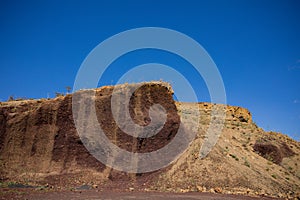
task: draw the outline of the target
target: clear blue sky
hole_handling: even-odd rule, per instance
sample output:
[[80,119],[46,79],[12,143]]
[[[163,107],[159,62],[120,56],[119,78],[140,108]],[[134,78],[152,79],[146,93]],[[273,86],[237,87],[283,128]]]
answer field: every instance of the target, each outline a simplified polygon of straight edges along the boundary
[[[53,96],[55,92],[66,92],[65,87],[73,85],[76,74],[82,62],[91,50],[102,41],[115,34],[129,29],[149,26],[170,28],[181,32],[193,38],[205,48],[217,65],[224,81],[228,104],[246,107],[251,111],[255,122],[266,130],[279,131],[289,135],[295,139],[300,140],[300,1],[291,1],[287,0],[275,1],[254,0],[244,1],[170,1],[140,1],[112,1],[28,1],[0,0],[0,101],[6,101],[11,94],[17,97],[37,98]],[[188,70],[188,65],[181,60],[165,52],[153,51],[148,50],[126,55],[114,63],[116,67],[112,67],[105,75],[102,84],[116,83],[121,74],[135,65],[154,61],[170,65],[181,65],[187,73],[194,74]],[[204,83],[199,80],[198,93],[200,101],[209,101]]]

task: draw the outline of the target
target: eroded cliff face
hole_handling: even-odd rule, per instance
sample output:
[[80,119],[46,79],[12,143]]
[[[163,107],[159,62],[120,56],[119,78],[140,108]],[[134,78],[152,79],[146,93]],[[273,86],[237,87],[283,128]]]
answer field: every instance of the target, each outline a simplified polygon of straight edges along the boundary
[[[212,188],[220,188],[224,192],[236,191],[246,193],[275,195],[292,192],[295,194],[299,192],[300,178],[299,162],[300,145],[286,136],[276,133],[267,133],[253,123],[250,112],[244,108],[233,106],[218,105],[207,103],[193,103],[173,102],[173,92],[169,84],[158,82],[150,82],[140,85],[134,93],[128,97],[124,92],[126,88],[135,88],[137,85],[130,85],[107,86],[93,90],[86,90],[53,99],[49,99],[1,102],[0,107],[0,176],[1,180],[36,183],[41,184],[45,183],[65,185],[73,185],[87,183],[107,184],[107,181],[132,183],[141,181],[143,187],[166,191],[206,191]],[[155,151],[169,144],[175,137],[181,124],[188,139],[192,132],[196,131],[196,136],[185,153],[169,166],[155,172],[142,174],[138,173],[127,173],[112,169],[96,159],[87,149],[84,145],[84,137],[78,135],[78,129],[75,125],[76,120],[82,121],[81,128],[90,123],[95,124],[90,120],[83,121],[79,116],[88,118],[92,111],[96,111],[96,120],[108,139],[117,146],[126,151],[143,153]],[[166,121],[161,129],[154,127],[150,130],[159,133],[147,138],[134,137],[123,131],[123,127],[119,127],[115,118],[125,122],[125,129],[130,120],[143,127],[147,127],[151,122],[150,113],[155,116],[161,108],[166,112]],[[223,129],[217,142],[208,156],[203,159],[199,159],[199,151],[205,140],[208,128],[216,116],[210,115],[214,109],[224,112],[225,121],[221,121]],[[113,92],[118,93],[121,100],[117,104],[114,117],[111,106]],[[125,112],[126,104],[123,100],[124,96],[129,99],[129,112]],[[162,106],[156,110],[151,110],[156,103]],[[109,163],[113,165],[115,161],[111,157],[107,157]],[[136,131],[128,125],[129,130]],[[91,100],[96,103],[90,105]]]
[[[69,94],[64,97],[46,100],[36,100],[5,102],[1,103],[0,112],[0,141],[1,173],[2,179],[24,177],[32,175],[37,175],[43,177],[50,175],[55,175],[88,171],[93,171],[96,173],[102,173],[102,177],[108,177],[112,178],[121,176],[124,173],[113,170],[107,167],[92,156],[87,150],[77,132],[74,122],[72,111],[72,95]],[[130,119],[141,126],[147,126],[151,121],[149,114],[149,110],[152,105],[159,104],[164,108],[167,114],[167,119],[162,129],[154,136],[146,138],[137,138],[125,133],[118,127],[111,110],[111,104],[112,92],[122,93],[123,89],[133,87],[133,85],[121,85],[114,87],[105,86],[99,89],[93,90],[94,97],[90,96],[90,90],[79,91],[75,94],[78,101],[90,99],[95,102],[96,112],[97,118],[101,128],[112,143],[127,151],[134,152],[150,152],[166,145],[175,135],[179,126],[180,121],[176,106],[172,96],[172,91],[168,84],[158,83],[147,83],[138,88],[130,98],[129,105],[129,110],[130,116],[124,116],[125,105],[122,101],[118,107],[117,116]],[[83,111],[87,119],[92,111],[87,102],[83,102],[84,107]],[[85,119],[84,124],[90,121]]]
[[[2,106],[0,111],[3,121],[1,129],[1,164],[3,165],[1,175],[5,178],[15,177],[22,175],[27,176],[27,173],[58,173],[68,171],[75,162],[78,167],[102,167],[101,164],[97,166],[97,160],[90,156],[82,144],[80,139],[76,133],[74,126],[71,107],[71,94],[67,96],[49,100],[26,101],[18,102],[10,102]],[[82,158],[86,158],[84,162]]]
[[[68,173],[74,171],[90,169],[102,172],[106,167],[89,153],[84,146],[74,124],[74,119],[72,113],[72,95],[69,94],[64,97],[60,97],[53,99],[49,99],[6,102],[1,103],[0,112],[0,147],[1,163],[3,166],[1,175],[5,177],[14,177],[28,172],[37,173]],[[176,105],[172,97],[173,92],[168,84],[154,83],[147,83],[140,87],[133,95],[130,100],[129,109],[130,116],[124,116],[125,105],[122,102],[118,107],[119,116],[125,118],[122,120],[132,119],[137,124],[143,126],[147,126],[151,121],[149,114],[150,107],[155,104],[160,104],[167,112],[167,120],[162,129],[156,135],[149,138],[136,138],[124,132],[118,127],[111,110],[111,102],[112,92],[119,90],[122,94],[122,88],[127,87],[133,87],[130,85],[120,85],[115,88],[106,86],[92,91],[95,92],[95,103],[98,122],[108,138],[116,145],[123,149],[133,152],[150,152],[161,148],[167,144],[175,135],[180,124],[180,121]],[[227,106],[226,111],[226,124],[234,126],[238,123],[252,124],[251,114],[248,110],[239,107]],[[198,103],[201,119],[203,125],[210,123],[211,117],[210,115],[213,105],[208,103]],[[89,90],[76,92],[78,99],[89,94]],[[84,104],[88,109],[84,110],[87,117],[90,115],[91,110]]]

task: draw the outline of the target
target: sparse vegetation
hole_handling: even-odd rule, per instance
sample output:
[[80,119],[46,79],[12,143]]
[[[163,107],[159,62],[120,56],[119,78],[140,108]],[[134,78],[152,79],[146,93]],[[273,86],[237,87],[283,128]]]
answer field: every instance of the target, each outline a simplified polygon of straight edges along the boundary
[[246,158],[244,156],[243,160],[244,158],[244,165],[250,168],[250,164]]
[[236,155],[232,154],[228,154],[237,161],[239,161],[239,159]]
[[277,176],[274,174],[270,175],[275,179],[277,179]]
[[59,92],[55,92],[55,96],[58,97],[64,96],[64,94]]
[[9,97],[7,101],[14,101],[14,96],[12,95],[10,96]]
[[66,86],[67,93],[68,95],[71,91],[71,87],[70,86]]

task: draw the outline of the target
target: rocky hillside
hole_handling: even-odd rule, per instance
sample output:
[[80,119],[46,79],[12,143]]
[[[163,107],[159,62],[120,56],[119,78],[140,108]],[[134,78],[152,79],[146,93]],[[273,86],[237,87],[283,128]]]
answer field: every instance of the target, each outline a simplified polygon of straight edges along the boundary
[[[50,185],[54,187],[74,187],[84,184],[93,185],[102,188],[109,187],[123,189],[134,188],[140,190],[151,190],[185,192],[190,191],[206,191],[222,193],[239,193],[249,195],[263,195],[281,197],[298,197],[300,192],[300,144],[283,134],[264,131],[255,125],[248,110],[243,108],[232,106],[216,105],[208,103],[192,103],[174,102],[170,85],[158,82],[141,84],[129,99],[129,114],[135,123],[145,127],[151,123],[149,112],[155,115],[160,112],[151,111],[151,106],[160,104],[166,112],[166,122],[156,135],[146,138],[138,138],[127,134],[118,126],[111,110],[111,101],[113,91],[120,94],[120,99],[125,88],[135,88],[137,85],[130,85],[108,86],[93,90],[86,90],[53,99],[28,100],[20,101],[0,102],[0,174],[2,182],[15,182],[34,185]],[[145,153],[159,149],[170,143],[174,138],[179,129],[179,125],[183,122],[184,131],[187,136],[192,132],[196,132],[196,137],[189,145],[188,149],[174,162],[169,166],[154,172],[144,173],[127,173],[110,168],[97,160],[85,147],[76,130],[74,121],[79,113],[85,113],[88,117],[94,108],[87,106],[83,109],[79,106],[72,110],[72,99],[74,104],[82,102],[88,104],[91,99],[95,102],[96,119],[111,142],[127,151]],[[210,123],[214,119],[211,115],[212,109],[222,109],[225,113],[225,120],[222,132],[211,152],[204,158],[199,158],[199,151],[205,141]],[[116,111],[119,117],[129,117],[124,114],[125,104],[120,101]],[[108,162],[112,164],[116,161],[108,157]],[[194,113],[198,109],[199,115]]]
[[[225,126],[217,143],[208,156],[203,159],[199,159],[199,150],[205,138],[205,133],[208,127],[210,108],[213,105],[205,103],[194,104],[186,103],[175,103],[181,104],[184,109],[189,109],[194,110],[200,107],[201,114],[200,127],[196,138],[187,151],[180,157],[176,163],[169,168],[167,172],[160,174],[157,179],[156,186],[168,191],[204,191],[228,193],[235,193],[256,195],[256,194],[279,197],[299,197],[300,187],[300,158],[299,154],[300,147],[299,143],[280,133],[270,132],[265,132],[253,123],[249,111],[243,108],[231,106],[227,106],[226,111],[226,115]],[[197,126],[191,121],[190,127]]]

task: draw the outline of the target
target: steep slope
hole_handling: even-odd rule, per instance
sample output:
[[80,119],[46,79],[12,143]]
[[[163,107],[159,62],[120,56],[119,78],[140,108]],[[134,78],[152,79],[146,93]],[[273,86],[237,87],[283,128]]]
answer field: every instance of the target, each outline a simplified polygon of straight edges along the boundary
[[[130,136],[118,127],[111,110],[111,101],[113,91],[118,93],[122,97],[126,88],[134,88],[138,85],[106,86],[98,89],[80,91],[72,95],[50,99],[4,102],[0,103],[0,172],[2,181],[10,182],[14,181],[29,184],[47,184],[63,187],[73,187],[84,184],[97,185],[103,188],[107,187],[125,189],[132,186],[142,189],[151,190],[184,192],[189,191],[206,191],[228,193],[239,193],[251,195],[264,195],[284,197],[299,196],[300,188],[300,169],[298,165],[300,158],[300,144],[286,136],[279,133],[265,132],[253,123],[250,112],[246,109],[233,106],[216,105],[208,103],[192,103],[174,102],[172,96],[173,92],[169,84],[158,82],[139,84],[139,88],[130,96],[129,107],[129,114],[135,123],[146,127],[151,121],[149,114],[150,107],[156,104],[162,105],[167,114],[167,120],[162,129],[154,136],[143,139]],[[76,103],[83,101],[88,105],[90,100],[94,100],[97,119],[109,140],[126,151],[143,153],[162,148],[173,140],[179,128],[179,124],[183,122],[185,134],[189,136],[191,132],[196,131],[196,137],[185,152],[174,163],[167,167],[151,173],[125,173],[108,167],[93,157],[85,147],[75,128],[74,120],[78,119],[78,112],[85,113],[88,117],[93,109],[87,105],[83,108],[79,106],[72,110],[72,99]],[[204,142],[209,125],[213,119],[211,115],[213,108],[224,110],[226,114],[223,130],[216,144],[206,158],[199,158],[199,151]],[[128,116],[124,115],[125,104],[121,101],[117,106],[117,117],[124,119],[125,123]],[[115,160],[108,157],[109,163],[113,164]],[[200,120],[196,113],[197,109],[200,113]],[[186,118],[180,120],[180,116]]]

